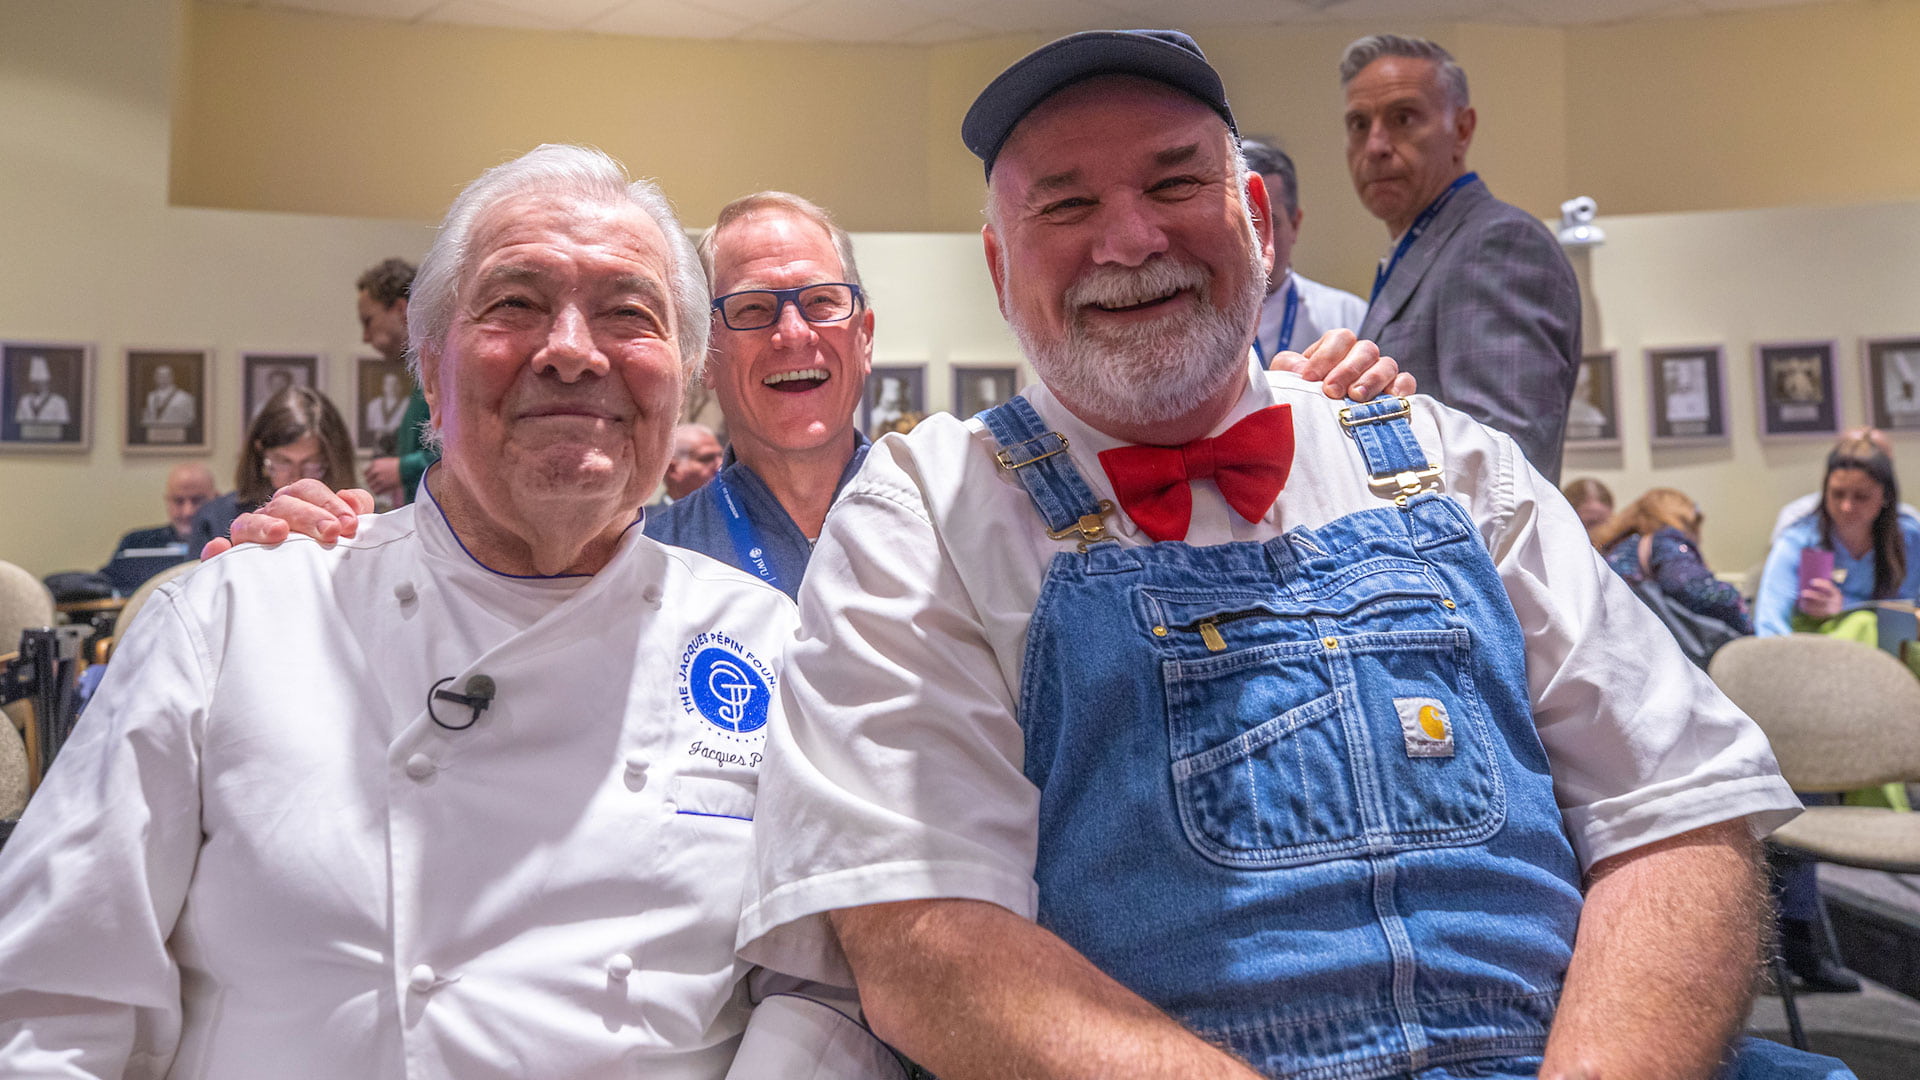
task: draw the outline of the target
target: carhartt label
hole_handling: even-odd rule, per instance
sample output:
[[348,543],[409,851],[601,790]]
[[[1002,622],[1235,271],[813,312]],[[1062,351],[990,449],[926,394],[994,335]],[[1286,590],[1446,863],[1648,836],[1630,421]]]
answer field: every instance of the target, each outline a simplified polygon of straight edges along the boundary
[[1394,703],[1403,731],[1406,753],[1412,757],[1451,757],[1454,751],[1452,726],[1444,705],[1435,699],[1415,698],[1396,698]]

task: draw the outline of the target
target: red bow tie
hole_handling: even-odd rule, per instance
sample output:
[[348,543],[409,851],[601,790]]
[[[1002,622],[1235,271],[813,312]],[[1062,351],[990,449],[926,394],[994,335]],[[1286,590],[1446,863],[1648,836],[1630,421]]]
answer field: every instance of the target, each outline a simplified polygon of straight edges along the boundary
[[1098,456],[1128,517],[1156,541],[1183,540],[1188,532],[1192,507],[1190,481],[1211,477],[1230,506],[1249,523],[1261,520],[1285,484],[1295,452],[1289,405],[1270,406],[1247,416],[1217,437],[1200,439],[1178,447],[1131,445],[1103,451]]

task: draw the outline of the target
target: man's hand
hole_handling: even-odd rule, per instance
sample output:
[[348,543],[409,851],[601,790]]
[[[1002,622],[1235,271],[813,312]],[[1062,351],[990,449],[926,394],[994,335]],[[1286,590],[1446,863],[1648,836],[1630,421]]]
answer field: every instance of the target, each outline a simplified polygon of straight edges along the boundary
[[1837,585],[1828,579],[1816,579],[1809,582],[1807,587],[1798,594],[1797,605],[1799,612],[1816,619],[1825,620],[1838,615],[1844,606],[1844,597]]
[[401,485],[401,477],[398,458],[390,456],[373,458],[365,468],[365,475],[368,486],[376,495],[385,494],[394,495],[397,499]]
[[206,544],[201,554],[203,560],[212,558],[239,544],[249,543],[278,544],[294,531],[327,544],[357,535],[358,515],[374,512],[374,498],[368,491],[350,488],[336,494],[316,479],[304,478],[279,490],[271,501],[258,511],[240,515],[229,530],[231,539],[215,538]]
[[1729,1043],[1746,1018],[1760,957],[1760,930],[1766,905],[1758,848],[1743,819],[1697,829],[1604,859],[1592,868],[1571,963],[1546,1050],[1541,1077],[1557,1080],[1596,1076],[1608,1080],[1698,1080],[1715,1074]]
[[1287,351],[1277,354],[1269,364],[1270,370],[1291,372],[1309,381],[1322,381],[1324,393],[1331,398],[1365,401],[1382,392],[1404,397],[1417,392],[1414,376],[1400,372],[1396,361],[1380,354],[1376,343],[1358,339],[1351,330],[1334,329],[1328,331],[1302,353]]

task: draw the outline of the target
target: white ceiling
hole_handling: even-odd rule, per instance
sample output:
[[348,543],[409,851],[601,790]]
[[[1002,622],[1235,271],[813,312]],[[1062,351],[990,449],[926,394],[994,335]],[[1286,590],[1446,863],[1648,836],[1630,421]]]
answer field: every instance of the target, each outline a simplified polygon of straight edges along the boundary
[[1829,2],[1833,0],[206,0],[241,7],[292,9],[418,23],[454,23],[512,28],[703,39],[913,43],[926,44],[974,39],[1016,32],[1064,32],[1089,28],[1147,26],[1212,27],[1389,19],[1486,22],[1519,25],[1599,24]]

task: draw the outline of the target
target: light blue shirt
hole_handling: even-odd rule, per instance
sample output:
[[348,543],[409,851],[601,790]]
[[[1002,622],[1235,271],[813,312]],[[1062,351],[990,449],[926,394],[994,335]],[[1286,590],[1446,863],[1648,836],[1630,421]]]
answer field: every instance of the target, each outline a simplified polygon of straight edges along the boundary
[[[1818,546],[1819,530],[1817,514],[1806,515],[1777,534],[1764,566],[1754,606],[1755,631],[1760,637],[1792,633],[1791,620],[1796,610],[1800,554],[1806,548]],[[1871,549],[1861,558],[1855,558],[1840,545],[1833,553],[1837,582],[1846,607],[1853,607],[1874,599],[1875,557]],[[1920,524],[1903,515],[1897,519],[1905,545],[1906,574],[1895,596],[1902,599],[1920,598]]]

